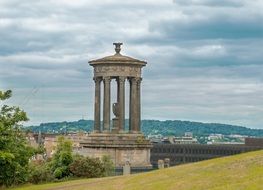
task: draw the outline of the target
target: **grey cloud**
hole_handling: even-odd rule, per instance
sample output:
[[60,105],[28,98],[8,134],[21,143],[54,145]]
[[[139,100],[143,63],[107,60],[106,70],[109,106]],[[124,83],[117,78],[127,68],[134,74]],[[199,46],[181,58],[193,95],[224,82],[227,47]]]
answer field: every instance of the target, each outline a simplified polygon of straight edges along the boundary
[[222,0],[218,1],[210,0],[173,0],[173,2],[179,5],[185,6],[196,5],[206,6],[215,7],[240,7],[244,5],[244,1],[240,0]]
[[[262,83],[255,84],[254,82],[249,82],[245,80],[232,79],[214,78],[209,80],[205,77],[197,79],[198,78],[185,78],[181,79],[176,77],[169,79],[171,80],[162,79],[150,81],[151,80],[144,81],[144,93],[147,98],[143,98],[144,107],[143,112],[147,114],[151,108],[153,114],[158,118],[180,118],[189,117],[188,113],[197,120],[204,120],[204,118],[211,121],[228,121],[228,123],[238,123],[242,125],[242,121],[245,120],[249,121],[251,117],[255,118],[259,121],[260,120],[259,116],[263,111],[263,110],[259,105],[263,105],[262,88]],[[164,91],[166,95],[166,98],[160,98]],[[261,124],[254,124],[254,127],[261,127]],[[155,84],[155,88],[150,88]],[[165,110],[161,112],[158,110]]]
[[[74,120],[80,119],[83,114],[85,118],[93,119],[93,93],[92,69],[88,64],[88,60],[102,57],[114,53],[112,42],[117,41],[124,41],[123,54],[147,60],[149,64],[144,68],[143,93],[143,118],[158,119],[182,119],[237,124],[255,127],[261,127],[262,119],[262,85],[263,79],[262,56],[260,52],[262,45],[262,27],[260,23],[263,17],[261,11],[262,4],[258,1],[202,1],[197,0],[187,1],[157,1],[144,0],[135,4],[133,0],[123,1],[108,0],[103,2],[61,0],[39,1],[30,0],[25,2],[16,0],[0,2],[0,59],[0,89],[14,89],[13,104],[22,102],[31,119],[30,124],[51,121]],[[40,89],[25,104],[23,100],[34,88]]]
[[202,20],[197,22],[195,21],[189,23],[185,22],[179,22],[176,20],[164,20],[153,22],[150,26],[150,30],[156,30],[163,34],[166,38],[176,40],[180,40],[215,39],[231,39],[254,38],[259,38],[259,39],[263,37],[263,28],[262,21],[263,17],[256,18],[253,20],[232,20],[223,15],[214,19]]

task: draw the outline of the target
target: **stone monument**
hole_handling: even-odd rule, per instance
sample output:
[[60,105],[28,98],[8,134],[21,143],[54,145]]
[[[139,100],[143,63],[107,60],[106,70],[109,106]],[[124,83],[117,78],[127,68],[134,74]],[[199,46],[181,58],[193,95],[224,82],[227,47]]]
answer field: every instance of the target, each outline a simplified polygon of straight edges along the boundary
[[130,169],[131,171],[130,165],[131,164],[127,161],[123,167],[123,175],[129,175],[131,173]]
[[[101,157],[104,155],[109,155],[115,165],[116,169],[121,168],[128,162],[131,168],[131,172],[151,169],[152,167],[150,163],[150,148],[152,147],[151,143],[147,140],[141,132],[141,73],[142,69],[146,64],[146,62],[123,55],[120,53],[122,43],[113,43],[115,46],[115,54],[100,59],[89,61],[89,63],[94,69],[95,94],[94,115],[94,131],[84,140],[79,144],[83,147],[82,154],[95,157]],[[129,129],[125,131],[125,92],[126,82],[129,87]],[[117,84],[117,93],[116,102],[111,105],[111,83],[115,80]],[[103,84],[103,102],[101,101],[102,89]],[[102,113],[103,113],[102,122],[101,119],[101,107],[103,107]],[[111,121],[111,111],[113,112],[114,116]]]

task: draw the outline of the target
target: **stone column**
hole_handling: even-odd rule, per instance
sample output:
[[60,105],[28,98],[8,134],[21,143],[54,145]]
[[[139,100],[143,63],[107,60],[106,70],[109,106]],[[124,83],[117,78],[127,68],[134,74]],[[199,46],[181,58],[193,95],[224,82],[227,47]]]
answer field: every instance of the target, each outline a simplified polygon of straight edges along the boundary
[[137,90],[136,88],[137,92],[137,117],[136,121],[137,123],[137,127],[136,131],[140,132],[141,130],[141,84],[142,78],[138,78],[136,81],[137,85]]
[[101,78],[97,77],[95,79],[95,77],[93,78],[95,82],[95,95],[94,112],[94,132],[99,132],[101,131],[100,126],[100,105],[101,99],[100,101],[101,93]]
[[125,130],[124,126],[125,128],[125,77],[119,77],[118,82],[118,95],[119,111],[119,126],[118,130],[120,131],[124,131]]
[[129,88],[130,86],[129,91],[129,132],[133,131],[132,130],[132,120],[131,122],[132,114],[132,100],[131,102],[132,96],[132,82],[131,78],[128,78],[129,84]]
[[120,93],[120,87],[119,78],[116,79],[117,85],[117,102],[119,103],[120,96],[119,91]]
[[110,131],[110,108],[111,100],[110,102],[111,88],[110,84],[111,82],[111,78],[107,76],[108,77],[103,77],[104,87],[104,94],[103,111],[103,131],[108,132]]
[[130,119],[129,117],[130,121],[130,132],[136,132],[138,128],[138,124],[137,119],[138,117],[137,110],[138,112],[137,107],[137,87],[136,83],[137,79],[135,78],[131,78],[130,81]]

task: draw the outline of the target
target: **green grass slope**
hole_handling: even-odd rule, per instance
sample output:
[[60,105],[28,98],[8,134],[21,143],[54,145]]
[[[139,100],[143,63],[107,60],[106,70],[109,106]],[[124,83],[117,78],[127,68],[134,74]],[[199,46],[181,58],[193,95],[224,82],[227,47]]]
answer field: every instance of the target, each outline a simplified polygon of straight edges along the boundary
[[54,183],[39,185],[32,185],[16,188],[18,190],[62,190],[66,189],[71,190],[117,190],[175,190],[263,190],[263,151],[256,151],[254,152],[246,153],[238,155],[204,161],[196,163],[188,164],[155,171],[127,176],[108,177],[106,178],[90,179],[76,180],[58,183]]

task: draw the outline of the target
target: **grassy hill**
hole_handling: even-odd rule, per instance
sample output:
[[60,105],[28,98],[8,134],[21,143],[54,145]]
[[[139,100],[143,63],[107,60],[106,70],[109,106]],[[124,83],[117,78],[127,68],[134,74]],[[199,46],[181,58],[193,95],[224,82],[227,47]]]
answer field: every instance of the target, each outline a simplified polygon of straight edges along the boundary
[[263,190],[263,151],[256,151],[228,157],[214,159],[190,164],[182,165],[161,170],[127,176],[109,177],[105,178],[76,180],[72,181],[40,185],[25,186],[15,189],[20,190],[62,190],[66,189],[75,190],[86,190],[84,189],[93,190],[141,190],[139,189],[148,190]]

